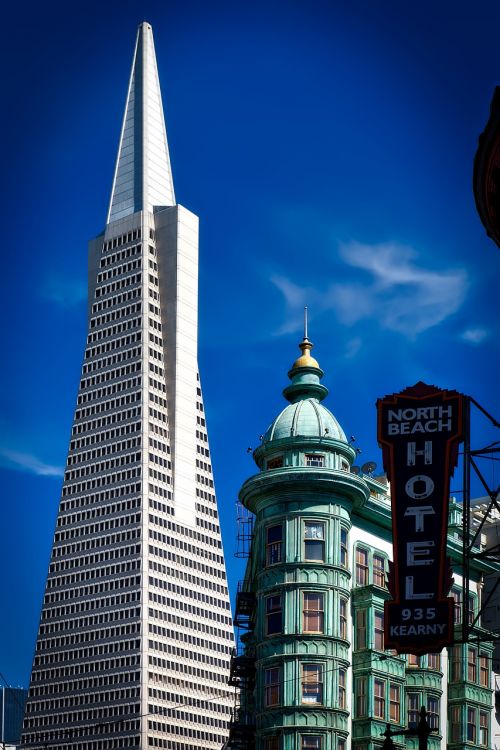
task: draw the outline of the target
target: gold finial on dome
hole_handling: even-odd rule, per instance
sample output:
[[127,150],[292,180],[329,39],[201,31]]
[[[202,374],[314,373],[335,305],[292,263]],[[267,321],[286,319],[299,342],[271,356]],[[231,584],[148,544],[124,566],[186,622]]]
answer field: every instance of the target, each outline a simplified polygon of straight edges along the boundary
[[311,356],[310,351],[313,347],[313,345],[308,338],[308,309],[305,305],[304,312],[304,336],[302,342],[298,345],[303,354],[293,363],[291,370],[302,367],[310,367],[320,369],[319,364],[316,359]]

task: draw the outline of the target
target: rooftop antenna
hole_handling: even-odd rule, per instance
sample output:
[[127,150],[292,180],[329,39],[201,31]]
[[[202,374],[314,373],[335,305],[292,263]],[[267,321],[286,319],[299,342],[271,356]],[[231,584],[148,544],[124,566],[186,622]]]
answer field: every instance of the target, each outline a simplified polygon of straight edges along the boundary
[[308,308],[306,305],[304,308],[304,340],[308,340]]

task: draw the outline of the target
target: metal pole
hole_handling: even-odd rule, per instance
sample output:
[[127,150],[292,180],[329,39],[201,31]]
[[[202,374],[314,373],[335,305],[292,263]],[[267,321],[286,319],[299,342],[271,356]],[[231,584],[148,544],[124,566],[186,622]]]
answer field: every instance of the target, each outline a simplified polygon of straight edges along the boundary
[[417,728],[417,732],[419,744],[419,750],[428,750],[428,737],[431,731],[428,724],[427,719],[427,715],[426,710],[423,705],[420,712],[420,720]]
[[462,640],[464,643],[468,642],[469,632],[468,614],[469,604],[470,544],[470,401],[469,397],[464,397],[464,413],[463,417],[464,423],[463,464],[463,568],[462,572],[463,576],[462,627]]

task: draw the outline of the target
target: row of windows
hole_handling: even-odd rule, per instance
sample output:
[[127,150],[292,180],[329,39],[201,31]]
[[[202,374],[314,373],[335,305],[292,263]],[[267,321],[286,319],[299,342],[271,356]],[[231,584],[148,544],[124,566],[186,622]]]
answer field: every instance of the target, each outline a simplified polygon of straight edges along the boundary
[[[324,454],[318,453],[305,453],[303,459],[304,464],[306,467],[317,468],[325,468],[327,465],[331,468],[339,468],[344,471],[350,471],[350,467],[349,463],[346,459],[335,454],[329,454],[328,457]],[[278,455],[267,460],[266,465],[266,470],[271,470],[281,468],[286,465],[293,465],[291,464],[285,464],[285,455]],[[327,463],[327,457],[329,460]]]
[[[149,383],[150,387],[152,387],[158,390],[158,391],[166,393],[166,386],[164,383],[157,380],[151,377],[149,379]],[[152,364],[151,362],[150,365]]]
[[202,498],[207,501],[214,503],[216,503],[216,499],[214,494],[205,490],[196,487],[195,493],[197,498]]
[[[142,368],[142,363],[139,359],[137,362],[125,365],[101,372],[100,374],[86,377],[80,380],[80,390],[86,390],[107,382],[114,381],[118,381],[119,379],[135,373],[141,372]],[[107,360],[102,360],[100,361],[104,362]]]
[[122,532],[100,537],[94,537],[67,545],[53,546],[52,557],[63,557],[67,555],[80,553],[104,547],[119,545],[124,542],[129,542],[132,540],[140,538],[140,527]]
[[[140,679],[140,672],[122,672],[115,674],[106,674],[78,679],[73,681],[53,682],[44,686],[30,686],[29,695],[31,697],[43,696],[47,694],[66,694],[71,692],[86,691],[91,691],[95,689],[119,684],[120,686],[124,686],[128,684],[137,684]],[[84,695],[90,695],[91,699],[93,694],[88,692]],[[76,696],[83,700],[83,695]]]
[[[42,621],[53,620],[67,616],[71,616],[85,612],[94,612],[99,609],[106,609],[112,607],[114,608],[123,605],[129,605],[135,601],[140,601],[140,591],[136,590],[112,596],[98,597],[92,600],[87,600],[65,605],[50,607],[44,605],[41,617]],[[106,613],[111,617],[111,613]]]
[[65,481],[72,481],[85,476],[94,475],[98,473],[112,470],[116,468],[140,462],[141,458],[141,453],[126,454],[104,461],[93,464],[85,465],[76,469],[72,469],[65,471],[64,477]]
[[208,506],[200,504],[201,503],[196,503],[195,506],[197,512],[205,514],[217,519],[218,517],[218,513],[217,508],[208,507]]
[[186,721],[202,724],[208,727],[214,727],[222,729],[226,729],[229,721],[209,715],[183,711],[177,708],[160,706],[153,704],[148,704],[148,710],[150,715],[158,715],[171,717],[174,712],[175,720]]
[[[80,629],[98,626],[103,624],[108,625],[114,621],[120,621],[139,618],[141,614],[140,608],[134,608],[130,609],[115,609],[109,612],[97,614],[79,618],[74,618],[40,625],[39,634],[44,635],[56,633],[60,634],[67,630],[75,631]],[[84,638],[86,634],[82,634],[74,637],[79,637]]]
[[141,519],[141,514],[137,513],[132,515],[117,516],[107,520],[96,523],[70,528],[63,531],[56,531],[53,541],[58,542],[86,535],[100,534],[103,532],[116,529],[120,527],[140,523]]
[[[211,537],[196,531],[187,526],[185,527],[168,519],[163,525],[171,531],[203,543],[210,546],[217,545],[215,546],[221,547],[220,542],[216,543]],[[220,557],[220,561],[224,563],[223,557]],[[170,538],[167,542],[171,542]]]
[[212,468],[211,464],[206,462],[199,459],[196,459],[196,467],[210,473],[212,472]]
[[[162,378],[164,378],[164,372],[163,368],[152,362],[149,362],[149,371]],[[161,386],[161,390],[165,390],[165,386]],[[154,381],[150,380],[150,382],[158,383],[158,381]],[[156,387],[160,387],[159,383]]]
[[[61,502],[60,508],[61,512],[64,512],[78,508],[91,506],[91,504],[102,503],[111,500],[140,492],[141,488],[141,484],[134,484],[132,485],[125,485],[95,493],[87,494],[83,494],[79,497],[74,498]],[[139,507],[140,503],[140,498],[137,502],[130,507]]]
[[[149,478],[153,478],[157,481],[160,481],[166,484],[171,484],[172,482],[171,477],[153,468],[149,467],[148,474]],[[164,525],[162,524],[159,519],[150,516],[150,521],[151,521],[160,525]]]
[[30,700],[27,704],[26,709],[26,713],[34,713],[44,711],[51,711],[58,710],[62,708],[73,708],[98,702],[102,704],[112,701],[124,700],[127,701],[131,699],[140,697],[140,691],[138,685],[137,687],[123,688],[98,693],[90,692],[86,692],[80,695],[65,696],[54,699],[35,701]]
[[[109,356],[89,362],[85,362],[82,367],[82,375],[86,375],[90,372],[94,372],[132,359],[140,358],[142,349],[141,347],[136,347],[136,348],[125,350],[111,356]],[[139,364],[143,364],[140,361]]]
[[489,740],[490,734],[489,730],[490,716],[490,711],[482,710],[474,706],[449,706],[450,738],[450,742],[464,742],[464,741],[485,747],[489,747]]
[[161,318],[161,313],[160,308],[155,305],[151,303],[149,303],[149,312]]
[[177,661],[172,661],[155,656],[149,654],[148,661],[148,665],[161,669],[178,671],[184,674],[191,675],[211,681],[215,681],[223,683],[227,683],[227,673],[220,674],[212,670],[208,671],[202,668],[194,666],[190,664],[181,663]]
[[[163,497],[167,499],[172,499],[172,492],[169,490],[158,486],[150,482],[148,486],[150,492],[159,496]],[[173,510],[162,504],[158,503],[155,505],[160,506],[161,504],[161,508],[159,508],[162,512],[169,513],[173,514]],[[153,507],[150,502],[150,507]]]
[[95,314],[107,309],[116,308],[123,304],[135,299],[141,299],[142,295],[142,290],[139,286],[139,288],[132,290],[98,302],[94,302],[92,305],[92,314]]
[[171,461],[162,457],[163,456],[156,455],[158,454],[149,453],[149,458],[150,462],[163,466],[168,469],[171,469]]
[[170,453],[170,446],[154,438],[150,437],[149,440],[149,446],[159,451],[165,452],[166,453]]
[[129,439],[105,445],[101,445],[98,447],[91,450],[79,452],[68,456],[67,465],[73,465],[96,459],[108,455],[115,455],[123,451],[141,447],[141,435],[136,435],[138,436]]
[[465,655],[463,645],[457,645],[452,647],[451,652],[451,659],[450,682],[456,682],[467,681],[471,683],[478,684],[483,687],[490,688],[490,679],[489,654],[471,646],[465,646]]
[[95,328],[101,325],[103,325],[137,313],[141,313],[142,309],[142,302],[137,302],[137,303],[130,305],[119,307],[107,313],[91,318],[90,323],[90,328]]
[[[82,438],[70,441],[70,450],[72,451],[81,449],[91,445],[100,444],[107,441],[122,437],[126,435],[133,434],[141,430],[141,422],[138,422],[129,424],[99,433],[95,433]],[[108,449],[113,450],[115,446],[111,446],[99,448],[99,450],[103,451]],[[139,444],[141,439],[139,435]]]
[[162,574],[169,577],[169,579],[176,578],[191,584],[210,589],[219,593],[226,595],[228,591],[226,587],[205,577],[202,578],[196,575],[189,573],[184,570],[167,566],[157,562],[154,560],[149,560],[149,570],[155,572]]
[[[165,505],[165,504],[151,498],[149,498],[149,508],[155,510],[156,512],[160,512],[168,515],[169,514],[173,516],[175,512],[173,507]],[[171,496],[171,492],[167,490],[170,498]]]
[[[452,588],[451,595],[454,601],[454,624],[462,624],[463,606],[463,594],[462,590],[456,588]],[[475,618],[475,599],[474,595],[470,594],[468,596],[467,617],[469,625],[473,623]]]
[[[356,679],[355,703],[355,714],[357,718],[372,717],[401,724],[400,698],[401,694],[401,689],[399,685],[377,678],[372,679],[367,677],[360,677]],[[465,741],[475,743],[479,740],[478,744],[487,747],[489,742],[489,711],[477,709],[473,706],[450,706],[450,734],[449,741],[454,742],[461,742]],[[431,729],[440,731],[440,694],[423,694],[417,691],[408,690],[406,696],[407,713],[406,720],[409,726],[418,725],[421,706],[426,705],[427,715],[427,720]],[[373,713],[369,709],[368,690],[373,690]]]
[[222,601],[218,598],[175,584],[168,580],[167,581],[150,576],[149,579],[149,584],[161,589],[170,591],[178,595],[204,602],[214,607],[218,607],[224,609],[230,609],[230,605],[228,601]]
[[[116,473],[104,475],[85,482],[80,482],[76,484],[65,484],[62,491],[62,496],[65,497],[75,494],[81,494],[88,490],[93,490],[105,486],[141,477],[141,467],[139,467]],[[60,536],[60,539],[72,538],[72,536],[68,531],[65,536]]]
[[[396,723],[401,723],[401,707],[402,685],[392,681],[379,678],[374,678],[363,676],[355,679],[355,716],[359,718],[371,715],[375,718]],[[370,710],[370,697],[372,698],[371,702],[372,710]]]
[[[141,406],[138,406],[132,409],[117,410],[101,418],[87,422],[83,422],[79,424],[73,424],[72,431],[72,435],[81,434],[90,431],[94,431],[103,427],[107,427],[125,421],[136,418],[141,416],[142,410]],[[163,420],[166,421],[166,416]]]
[[[317,591],[302,591],[302,633],[325,633],[325,594]],[[265,634],[269,636],[282,633],[284,621],[283,612],[283,598],[281,593],[265,597]],[[336,620],[337,632],[337,637],[347,640],[347,599],[340,597],[338,601],[338,616]],[[332,623],[334,618],[329,618]]]
[[95,299],[103,297],[130,286],[137,284],[137,285],[141,284],[142,278],[142,273],[137,273],[106,285],[96,288],[95,293]]
[[[142,259],[140,257],[132,261],[127,262],[104,271],[100,271],[97,275],[95,284],[100,285],[105,282],[111,279],[119,277],[141,268],[142,264]],[[96,297],[98,297],[97,291],[99,290],[99,285],[96,289]]]
[[[228,714],[230,711],[230,707],[222,702],[218,702],[211,700],[206,700],[189,696],[186,700],[186,695],[149,687],[148,692],[149,697],[157,700],[170,702],[176,704],[184,704],[188,699],[190,707],[200,709],[209,713],[219,713]],[[234,693],[219,691],[221,700],[225,698],[232,702],[234,699]]]
[[[325,738],[323,735],[319,734],[307,733],[308,734],[301,733],[298,738],[300,750],[324,750],[325,746],[324,742]],[[280,736],[273,735],[264,739],[264,750],[281,750],[282,746]],[[345,750],[346,744],[345,738],[337,736],[335,741],[335,745],[331,745],[338,750]]]
[[[222,557],[205,550],[198,549],[197,554],[207,557],[220,563],[220,567],[214,567],[200,562],[193,557],[184,557],[174,552],[170,549],[163,549],[149,545],[149,553],[166,559],[172,562],[180,564],[186,567],[192,568],[200,571],[206,575],[210,575],[221,578],[226,579],[226,575]],[[208,552],[210,554],[204,554]]]
[[57,668],[45,669],[33,669],[31,679],[37,682],[43,682],[47,680],[58,679],[87,674],[92,674],[101,671],[106,672],[117,669],[135,667],[140,666],[140,656],[139,654],[98,661],[90,661],[77,664],[73,662],[69,664],[61,664]]
[[201,484],[208,486],[212,488],[214,487],[214,484],[213,479],[205,477],[204,475],[196,474],[196,481]]
[[[355,579],[357,585],[366,585],[370,583],[382,588],[386,586],[386,577],[387,559],[385,555],[360,546],[356,546]],[[326,523],[321,521],[303,521],[303,539],[302,552],[304,561],[313,562],[325,562]],[[284,523],[269,525],[265,530],[265,565],[270,566],[280,564],[285,560]],[[340,527],[339,546],[337,562],[340,566],[348,569],[349,564],[348,553],[348,530],[344,527]]]
[[157,625],[153,623],[149,623],[148,632],[151,634],[161,636],[165,638],[170,638],[210,651],[214,651],[228,655],[233,651],[232,646],[219,643],[215,641],[202,638],[193,635],[189,632],[183,632],[178,630],[174,630]]
[[111,385],[110,385],[92,390],[88,390],[78,395],[77,404],[79,405],[93,401],[103,399],[116,394],[133,388],[137,388],[141,387],[142,381],[141,375],[127,380],[122,380]]
[[211,531],[216,534],[220,533],[220,526],[209,521],[203,518],[196,517],[196,523],[197,527],[203,528]]
[[[199,730],[178,724],[166,724],[154,721],[148,721],[148,728],[154,731],[184,736],[192,738],[196,740],[215,742],[221,745],[226,741],[227,737],[223,735],[203,730]],[[148,742],[150,746],[165,747],[169,747],[159,743],[161,738],[149,737]]]
[[157,336],[154,334],[150,332],[149,335],[149,342],[157,346],[162,350],[163,344],[162,338]]
[[[99,709],[90,710],[63,713],[64,721],[71,724],[99,720]],[[52,715],[33,719],[25,719],[24,726],[25,729],[34,728],[38,726],[50,727],[63,722],[57,722],[57,718]],[[139,713],[140,709],[140,704],[133,704],[125,706],[116,706],[116,714],[129,717],[135,713]],[[80,731],[82,727],[74,728],[73,727],[66,729],[59,729],[59,736],[62,737],[72,736]],[[102,718],[113,718],[113,707],[103,707]],[[123,720],[123,724],[128,723]],[[118,722],[111,722],[110,723],[115,724]]]
[[[182,600],[169,598],[155,592],[149,592],[148,599],[149,602],[163,606],[170,609],[174,608],[196,616],[197,617],[211,620],[230,625],[232,622],[231,618],[222,614],[215,610],[209,612],[206,607],[198,607]],[[171,617],[169,612],[163,619],[170,621]]]
[[[103,253],[104,253],[121,245],[132,242],[138,239],[141,239],[141,235],[142,231],[140,227],[127,233],[108,240],[103,243]],[[152,230],[150,230],[150,236],[152,239]],[[141,243],[137,246],[141,249]]]
[[139,570],[141,566],[139,559],[136,559],[114,565],[109,565],[105,567],[95,568],[88,570],[83,570],[79,569],[76,573],[54,577],[52,574],[48,577],[46,585],[47,589],[54,588],[58,588],[79,582],[88,581],[94,581],[100,578],[114,576]]
[[163,411],[160,412],[152,407],[149,407],[149,416],[154,419],[156,419],[161,422],[167,423],[167,420],[166,413]]
[[96,518],[102,518],[108,515],[113,515],[131,510],[136,508],[140,508],[141,502],[141,498],[135,498],[124,501],[110,504],[102,503],[97,506],[89,507],[86,510],[66,515],[59,515],[57,522],[57,527],[80,524],[84,521]]
[[[134,255],[138,255],[142,253],[142,244],[138,244],[108,255],[101,255],[100,266],[102,268],[111,265],[116,262],[119,262]],[[114,240],[110,241],[104,243],[103,251],[105,252],[110,249],[129,242],[132,242],[132,233],[128,233],[128,234]],[[114,241],[117,243],[113,245]],[[125,239],[130,237],[131,239]]]
[[169,438],[169,433],[168,429],[167,429],[162,426],[155,423],[150,422],[149,425],[149,429],[156,434],[157,434],[167,439]]
[[[222,565],[224,564],[224,560],[223,556],[202,547],[194,545],[174,537],[169,537],[153,529],[149,529],[149,539],[165,544],[170,548],[175,547],[191,554],[206,558]],[[159,554],[158,553],[155,549],[155,554]]]
[[[169,625],[178,625],[182,627],[188,628],[192,631],[196,630],[203,633],[229,641],[233,644],[233,634],[231,629],[222,629],[212,624],[197,619],[185,618],[174,613],[167,613],[160,610],[149,608],[148,611],[149,616],[158,620],[168,622]],[[230,624],[230,618],[222,617],[224,623],[227,619]]]
[[229,660],[220,658],[209,654],[191,649],[187,649],[168,643],[160,642],[150,639],[148,642],[148,646],[150,650],[162,652],[177,656],[190,661],[196,661],[223,669],[228,669],[229,665]]
[[[113,731],[113,737],[109,739],[96,740],[80,742],[72,742],[69,744],[57,744],[58,750],[119,750],[122,748],[136,748],[140,747],[140,736],[126,736],[116,737]],[[60,738],[60,736],[67,737],[67,732],[57,737],[54,732],[37,732],[29,734],[23,734],[22,740],[22,744],[46,745],[50,742]],[[88,736],[88,728],[82,728],[79,730],[75,729],[71,730],[74,736]],[[174,748],[172,747],[167,750],[193,750],[184,747]],[[95,728],[93,734],[98,734]],[[130,724],[135,724],[135,722],[127,722]],[[103,730],[108,732],[110,728]],[[134,726],[135,731],[139,728]]]
[[48,604],[61,602],[61,601],[84,597],[90,597],[96,594],[121,589],[129,588],[140,584],[140,576],[129,578],[116,578],[110,581],[60,591],[54,594],[50,594],[46,593],[44,597],[44,603]]
[[93,406],[75,410],[75,420],[86,418],[92,415],[110,411],[116,411],[121,407],[141,400],[142,394],[141,391],[110,400],[100,404],[96,404]]
[[[299,702],[303,704],[323,705],[325,701],[325,672],[332,672],[324,669],[324,664],[317,662],[311,663],[301,663],[300,668],[300,689]],[[265,707],[272,707],[284,704],[282,666],[272,666],[264,670],[264,689],[263,702]],[[335,677],[336,695],[328,701],[338,709],[345,710],[347,705],[346,698],[346,689],[347,671],[345,667],[335,668],[336,679]],[[332,685],[331,676],[328,681]]]
[[86,348],[84,355],[85,359],[93,359],[101,354],[107,353],[118,349],[122,350],[137,343],[140,343],[142,339],[142,331],[137,331],[136,333],[130,334],[121,338],[114,338],[107,342],[96,346]]
[[[303,561],[318,562],[325,562],[325,523],[316,521],[304,521],[303,528]],[[284,546],[283,524],[276,524],[266,528],[266,565],[269,566],[279,564],[285,559],[284,556],[285,551]],[[340,562],[347,566],[347,530],[341,527],[341,541]]]
[[152,347],[149,347],[149,357],[151,357],[158,360],[158,361],[163,362],[163,351],[162,349],[158,350]]

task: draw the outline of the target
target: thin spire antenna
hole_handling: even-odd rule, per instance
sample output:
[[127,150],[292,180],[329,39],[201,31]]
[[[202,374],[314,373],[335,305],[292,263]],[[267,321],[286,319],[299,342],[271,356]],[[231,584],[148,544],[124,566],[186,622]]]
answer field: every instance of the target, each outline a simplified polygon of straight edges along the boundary
[[306,305],[304,308],[304,340],[308,340],[308,308]]

